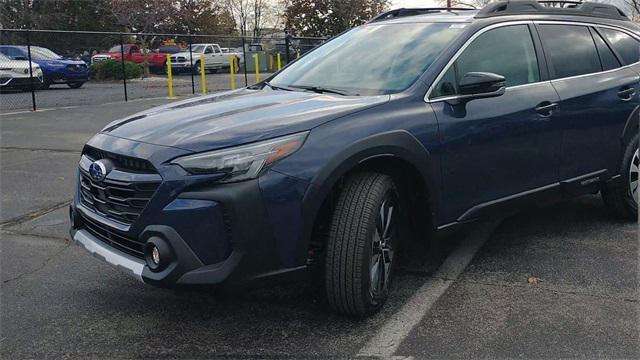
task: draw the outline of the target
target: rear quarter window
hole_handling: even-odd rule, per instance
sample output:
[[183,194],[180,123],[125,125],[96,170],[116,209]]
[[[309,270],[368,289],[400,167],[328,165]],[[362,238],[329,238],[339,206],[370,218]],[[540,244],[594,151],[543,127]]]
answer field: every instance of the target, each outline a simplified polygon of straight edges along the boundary
[[640,61],[640,43],[633,37],[621,31],[605,28],[601,28],[600,30],[611,45],[614,50],[619,54],[622,59],[627,65],[635,63]]
[[539,29],[541,34],[545,50],[550,60],[554,74],[554,78],[562,78],[594,73],[601,72],[602,68],[594,40],[588,28],[584,26],[574,25],[540,25]]

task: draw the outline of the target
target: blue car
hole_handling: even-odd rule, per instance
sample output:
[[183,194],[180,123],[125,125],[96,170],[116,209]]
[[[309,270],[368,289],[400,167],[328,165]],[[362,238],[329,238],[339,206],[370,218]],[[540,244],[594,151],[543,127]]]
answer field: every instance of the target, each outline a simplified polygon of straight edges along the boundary
[[[79,88],[89,79],[89,67],[82,61],[66,59],[50,50],[42,47],[35,46],[31,46],[31,60],[39,65],[43,72],[44,78],[41,88],[46,89],[53,84],[66,84],[71,88]],[[28,60],[29,56],[27,46],[7,45],[0,45],[0,52],[10,58],[16,60]]]
[[387,300],[402,245],[425,250],[414,254],[436,262],[442,242],[480,220],[499,217],[575,196],[601,192],[605,203],[621,218],[637,220],[639,151],[638,144],[640,61],[640,29],[613,5],[584,3],[566,8],[550,8],[533,1],[494,2],[481,10],[399,9],[384,14],[325,43],[262,82],[245,89],[191,99],[147,110],[112,122],[86,144],[80,157],[75,198],[70,208],[72,238],[91,253],[148,284],[160,286],[261,284],[312,278],[314,286],[324,290],[331,309],[344,314],[363,316],[376,312]]

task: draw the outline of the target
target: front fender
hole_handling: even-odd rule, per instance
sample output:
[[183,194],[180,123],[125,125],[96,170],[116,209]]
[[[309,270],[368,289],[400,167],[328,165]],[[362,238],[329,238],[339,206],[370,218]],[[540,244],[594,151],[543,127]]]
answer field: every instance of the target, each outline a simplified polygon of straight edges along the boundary
[[311,237],[315,220],[325,200],[339,180],[351,170],[367,160],[379,157],[392,157],[403,160],[416,168],[422,176],[422,180],[429,191],[430,209],[438,209],[436,202],[438,198],[433,192],[437,189],[436,184],[436,177],[433,171],[432,157],[428,150],[411,134],[404,130],[395,130],[370,136],[356,142],[345,148],[333,156],[313,177],[303,199],[303,215],[302,238],[308,243]]

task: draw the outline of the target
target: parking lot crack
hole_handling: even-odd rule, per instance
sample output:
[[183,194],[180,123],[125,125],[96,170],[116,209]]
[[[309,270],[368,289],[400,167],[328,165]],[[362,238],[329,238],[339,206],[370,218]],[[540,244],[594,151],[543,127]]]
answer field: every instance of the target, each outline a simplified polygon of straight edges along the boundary
[[70,242],[64,246],[53,254],[44,260],[39,266],[32,270],[20,274],[14,277],[9,279],[3,280],[2,284],[3,286],[9,283],[17,281],[21,279],[26,276],[34,274],[38,272],[44,268],[54,259],[67,249],[72,243]]
[[36,210],[20,216],[5,221],[0,223],[0,229],[5,229],[9,227],[23,223],[27,221],[32,220],[64,207],[69,205],[71,202],[71,200],[65,200],[65,201],[57,203],[49,207],[44,208]]
[[516,284],[503,282],[489,282],[473,281],[465,279],[458,279],[457,283],[465,283],[477,285],[499,287],[508,288],[531,289],[565,295],[573,295],[586,296],[594,298],[607,299],[616,299],[628,302],[638,303],[638,298],[631,298],[623,296],[617,296],[611,293],[603,294],[598,294],[586,291],[580,291],[560,289],[547,286],[536,285],[536,286]]

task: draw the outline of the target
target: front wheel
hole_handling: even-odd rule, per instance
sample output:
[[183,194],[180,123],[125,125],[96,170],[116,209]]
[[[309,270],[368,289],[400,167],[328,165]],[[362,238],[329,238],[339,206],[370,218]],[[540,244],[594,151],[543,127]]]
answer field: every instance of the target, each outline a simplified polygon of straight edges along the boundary
[[84,82],[70,82],[72,83],[67,83],[68,86],[73,89],[77,89],[83,86]]
[[627,145],[621,162],[620,169],[621,178],[619,182],[614,185],[605,188],[602,192],[602,196],[605,203],[617,217],[630,220],[637,219],[638,213],[639,180],[640,160],[640,153],[638,149],[639,143],[639,136],[637,133]]
[[388,298],[399,236],[399,203],[398,194],[391,178],[383,174],[366,172],[355,174],[348,178],[333,213],[327,241],[327,249],[325,263],[325,286],[329,305],[333,310],[347,315],[366,316],[378,311]]

